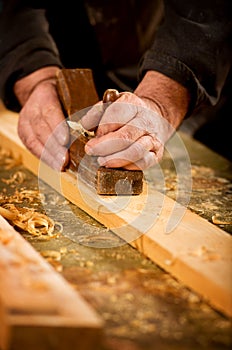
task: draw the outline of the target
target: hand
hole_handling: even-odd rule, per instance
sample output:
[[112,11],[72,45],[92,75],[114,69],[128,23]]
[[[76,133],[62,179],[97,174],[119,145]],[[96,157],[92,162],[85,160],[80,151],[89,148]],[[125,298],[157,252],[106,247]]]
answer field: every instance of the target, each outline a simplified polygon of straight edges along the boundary
[[[47,79],[42,79],[34,85],[32,77],[27,77],[18,82],[16,87],[16,91],[21,91],[18,95],[24,105],[19,114],[18,133],[22,141],[29,150],[36,156],[44,161],[53,168],[57,170],[62,170],[68,162],[68,151],[66,146],[69,140],[69,129],[66,123],[57,94],[56,89],[55,77],[51,77],[47,76]],[[25,93],[23,96],[19,94],[26,91],[28,86],[28,84],[24,83],[29,81],[27,80],[30,79],[30,85],[34,87],[27,94],[27,98],[25,98]],[[22,90],[24,86],[26,90]]]
[[157,113],[155,106],[151,109],[150,102],[140,98],[133,94],[128,92],[120,93],[120,97],[106,108],[102,102],[96,105],[82,118],[81,122],[84,127],[88,129],[92,129],[97,125],[96,137],[88,142],[85,149],[87,154],[98,156],[98,160],[99,164],[108,167],[122,167],[126,169],[145,169],[153,165],[161,159],[164,151],[164,142],[162,141],[161,134],[164,136],[168,131],[168,126],[164,119]]
[[[85,149],[87,154],[98,156],[98,161],[100,165],[107,167],[122,167],[126,169],[139,169],[143,170],[152,166],[161,160],[164,152],[164,145],[176,129],[183,119],[188,107],[188,94],[187,90],[172,80],[156,72],[150,72],[144,79],[134,94],[126,92],[121,93],[118,99],[107,107],[101,102],[95,105],[81,120],[83,127],[89,130],[96,128],[96,137],[90,140],[87,144]],[[172,95],[168,94],[167,92],[171,91]],[[160,87],[156,90],[156,86]]]

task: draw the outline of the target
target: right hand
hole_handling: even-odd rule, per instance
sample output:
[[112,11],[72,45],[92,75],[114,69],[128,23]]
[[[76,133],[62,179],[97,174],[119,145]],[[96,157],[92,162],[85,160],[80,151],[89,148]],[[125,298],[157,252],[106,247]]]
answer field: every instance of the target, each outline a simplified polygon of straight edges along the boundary
[[98,161],[101,166],[110,167],[122,167],[128,169],[140,169],[144,170],[152,166],[161,160],[163,156],[164,148],[166,142],[180,125],[188,109],[190,97],[187,89],[175,81],[164,75],[155,71],[148,71],[134,92],[135,93],[122,92],[117,100],[106,107],[102,108],[102,101],[93,106],[81,120],[83,127],[89,130],[96,128],[96,137],[92,138],[85,146],[86,153],[90,155],[98,156]]
[[25,101],[19,115],[18,130],[19,137],[28,149],[36,156],[41,159],[54,169],[59,170],[63,170],[68,162],[69,159],[67,145],[69,141],[69,129],[64,117],[57,93],[55,77],[51,79],[51,77],[40,81],[32,88]]

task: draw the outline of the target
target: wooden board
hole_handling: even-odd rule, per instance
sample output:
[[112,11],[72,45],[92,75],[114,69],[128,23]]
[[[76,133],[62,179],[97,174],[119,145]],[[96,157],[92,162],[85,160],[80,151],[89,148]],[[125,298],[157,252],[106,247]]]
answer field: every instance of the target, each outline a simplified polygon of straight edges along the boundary
[[18,233],[0,215],[0,348],[3,350],[17,350],[15,349],[32,350],[61,349],[66,350],[76,348],[93,350],[91,349],[96,349],[96,344],[100,344],[101,340],[101,332],[103,324],[100,318],[96,313],[80,296],[68,282],[45,261],[39,253],[35,251],[29,243]]
[[[90,190],[70,173],[57,173],[34,157],[22,144],[17,135],[17,115],[3,109],[0,115],[0,130],[2,146],[11,149],[15,156],[21,156],[24,165],[35,174],[41,178],[66,198],[117,234],[149,258],[201,296],[213,307],[228,316],[232,316],[232,237],[224,231],[210,223],[206,220],[178,205],[171,199],[146,185],[142,194],[138,196],[124,196],[102,197]],[[180,211],[185,212],[181,220],[170,234],[166,233],[167,222]]]

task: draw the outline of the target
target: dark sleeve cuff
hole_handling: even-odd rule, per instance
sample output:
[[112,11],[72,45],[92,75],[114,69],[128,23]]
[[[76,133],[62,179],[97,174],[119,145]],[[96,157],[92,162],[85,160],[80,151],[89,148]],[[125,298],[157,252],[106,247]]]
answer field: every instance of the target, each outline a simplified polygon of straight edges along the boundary
[[18,80],[41,68],[49,66],[55,66],[62,67],[62,65],[58,55],[55,55],[54,52],[48,49],[38,49],[41,45],[40,40],[36,39],[29,41],[17,47],[14,51],[7,55],[6,59],[2,61],[2,67],[1,69],[2,73],[1,82],[4,83],[1,87],[1,97],[3,102],[8,109],[18,112],[20,111],[21,107],[13,91],[14,84]]
[[144,75],[147,70],[154,70],[159,72],[178,82],[184,86],[190,91],[191,101],[188,116],[196,109],[204,104],[214,105],[219,101],[224,84],[231,69],[232,59],[232,47],[231,43],[232,23],[232,17],[230,0],[213,0],[210,7],[207,0],[202,0],[199,3],[194,0],[189,0],[187,3],[180,0],[170,1],[165,1],[165,17],[164,21],[158,30],[153,45],[144,56],[141,62],[140,69],[140,79]]
[[13,92],[13,86],[17,80],[24,77],[38,69],[48,66],[62,66],[57,48],[55,43],[49,32],[49,28],[44,9],[29,7],[23,2],[7,0],[3,2],[4,6],[0,15],[0,97],[7,108],[18,112],[21,108]]

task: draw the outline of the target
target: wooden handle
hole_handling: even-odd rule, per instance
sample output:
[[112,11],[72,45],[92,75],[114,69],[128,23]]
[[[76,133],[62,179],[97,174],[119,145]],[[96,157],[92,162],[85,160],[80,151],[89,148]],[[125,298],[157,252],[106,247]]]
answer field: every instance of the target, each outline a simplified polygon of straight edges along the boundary
[[107,103],[111,102],[111,103],[117,100],[120,96],[119,92],[117,91],[119,90],[113,89],[108,89],[104,92],[103,99],[103,103]]

